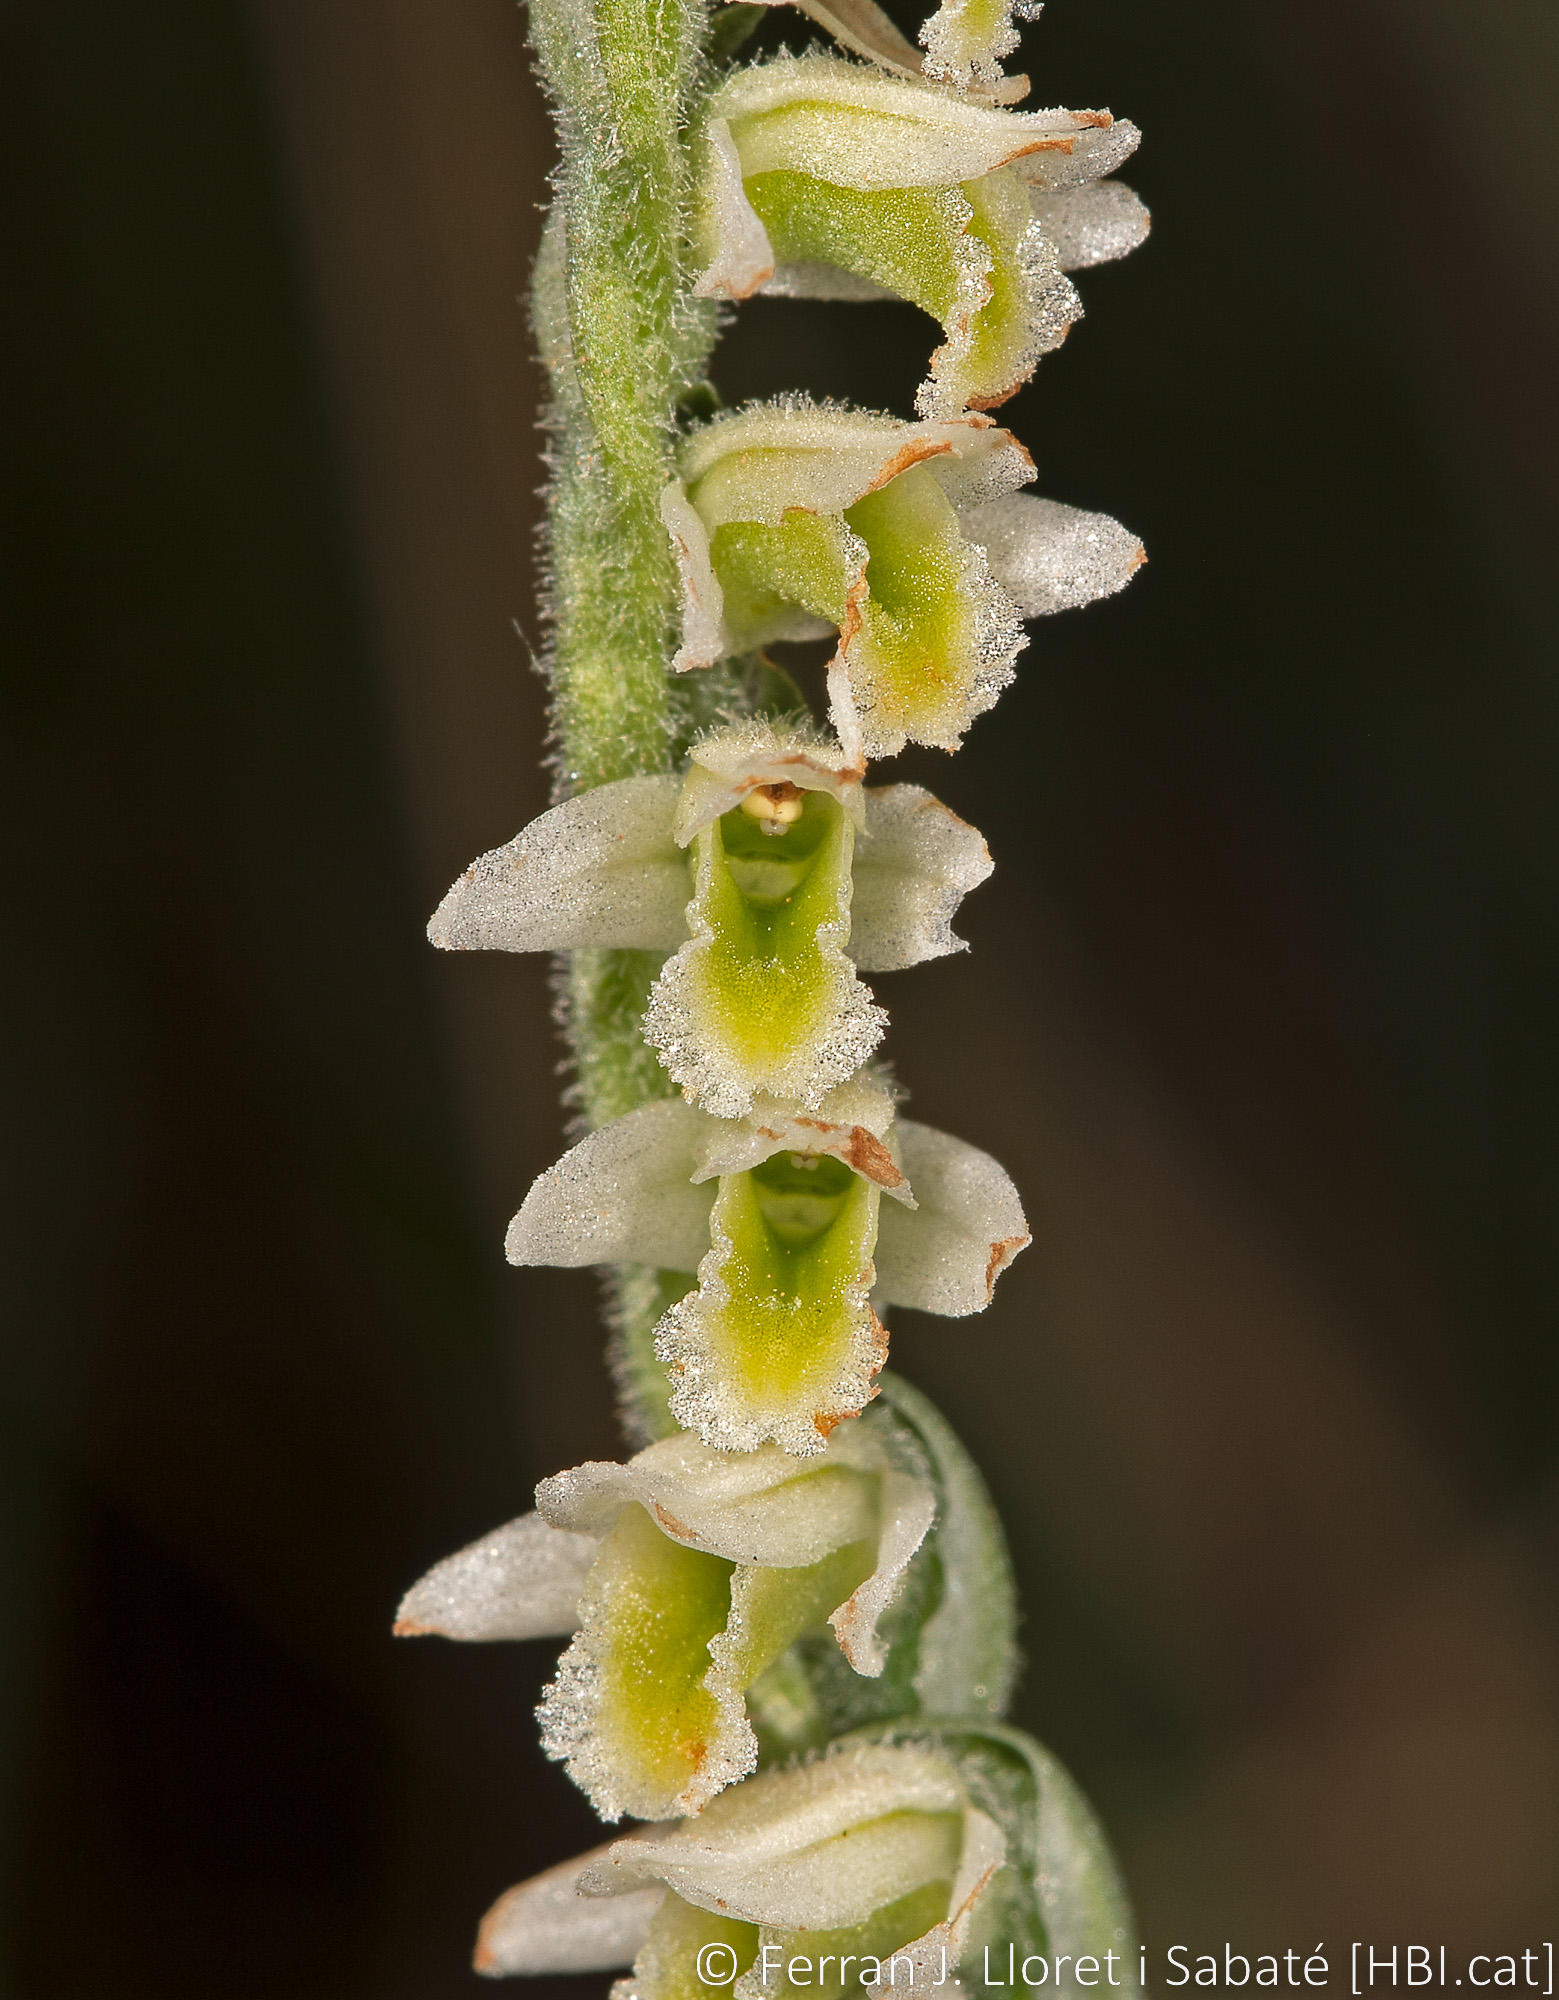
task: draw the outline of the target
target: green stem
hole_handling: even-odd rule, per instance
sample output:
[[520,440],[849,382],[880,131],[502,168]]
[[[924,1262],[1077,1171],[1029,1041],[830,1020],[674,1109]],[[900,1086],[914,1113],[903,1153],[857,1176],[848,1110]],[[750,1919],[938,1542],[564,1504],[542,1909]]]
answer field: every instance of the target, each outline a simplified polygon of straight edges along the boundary
[[562,157],[557,197],[535,278],[535,325],[552,388],[548,543],[554,723],[562,788],[570,793],[637,773],[670,768],[667,672],[679,595],[674,559],[658,505],[669,478],[677,401],[702,369],[715,332],[713,308],[690,299],[685,256],[690,173],[680,134],[701,72],[706,11],[700,0],[534,0],[531,31],[556,103]]
[[[531,31],[555,104],[563,160],[532,289],[534,325],[551,386],[547,554],[553,720],[560,790],[569,794],[635,774],[670,769],[679,719],[667,682],[681,592],[659,502],[670,477],[678,402],[702,373],[715,334],[715,310],[690,298],[686,260],[689,167],[681,136],[704,66],[707,0],[532,0]],[[560,976],[560,1014],[573,1059],[576,1101],[587,1125],[597,1128],[672,1088],[642,1036],[642,1016],[661,956],[644,952],[592,949],[571,954]],[[648,1436],[666,1427],[665,1390],[651,1347],[662,1289],[654,1274],[624,1269],[614,1277],[612,1318],[618,1352],[632,1352],[636,1366],[618,1370],[626,1421]]]

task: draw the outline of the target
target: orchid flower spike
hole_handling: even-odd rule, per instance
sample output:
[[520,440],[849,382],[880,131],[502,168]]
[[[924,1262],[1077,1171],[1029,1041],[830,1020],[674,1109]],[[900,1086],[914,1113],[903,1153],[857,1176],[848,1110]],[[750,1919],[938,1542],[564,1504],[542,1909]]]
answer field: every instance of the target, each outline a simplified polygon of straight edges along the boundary
[[995,1725],[930,1723],[859,1732],[807,1766],[763,1773],[730,1790],[694,1820],[622,1839],[506,1893],[488,1914],[479,1936],[475,1966],[487,1975],[615,1968],[633,1952],[633,1974],[614,1987],[614,2000],[690,2000],[700,1990],[694,1968],[723,1970],[733,2000],[806,1992],[836,2000],[859,1991],[872,2000],[953,1980],[978,1993],[985,1949],[1006,1973],[1008,1944],[1067,1996],[1081,1996],[1091,1978],[1076,1979],[1079,1958],[1131,1996],[1141,1992],[1130,1921],[1116,1866],[1097,1822],[1065,1769],[1029,1737]]
[[[1127,159],[1140,139],[1136,128],[1104,111],[1010,111],[970,102],[832,55],[817,52],[758,64],[733,74],[711,96],[702,138],[701,296],[742,299],[761,289],[784,296],[844,299],[892,296],[912,301],[941,323],[945,337],[916,400],[922,416],[942,418],[1002,404],[1031,375],[1041,355],[1059,346],[1082,307],[1065,271],[1125,255],[1147,236],[1148,214],[1128,188],[1093,186]],[[957,20],[993,11],[989,0],[969,0],[927,30],[956,68]]]
[[683,642],[675,664],[684,671],[779,640],[838,634],[838,652],[828,679],[839,741],[873,757],[894,755],[909,741],[952,750],[1013,677],[1013,662],[1025,643],[1020,621],[1118,590],[1144,558],[1140,544],[1114,522],[1016,493],[1034,476],[1031,458],[1009,433],[977,415],[921,424],[789,398],[723,415],[687,439],[662,507],[683,574]]
[[[823,1456],[803,1467],[772,1447],[734,1458],[683,1435],[660,1441],[625,1464],[589,1463],[540,1484],[537,1509],[438,1565],[406,1595],[395,1627],[399,1634],[478,1639],[574,1635],[539,1711],[547,1754],[562,1761],[605,1818],[691,1813],[756,1766],[761,1746],[776,1754],[817,1746],[860,1717],[960,1705],[1000,1715],[1013,1679],[1012,1600],[1004,1547],[979,1475],[945,1425],[910,1390],[892,1405],[838,1431]],[[957,1566],[964,1589],[949,1588],[945,1572]],[[840,1672],[862,1692],[840,1696]],[[824,1644],[837,1664],[831,1672],[817,1656]]]
[[1016,1191],[1000,1164],[970,1144],[896,1116],[883,1086],[859,1077],[827,1095],[814,1113],[763,1102],[743,1121],[722,1121],[676,1100],[650,1104],[591,1134],[537,1180],[509,1229],[506,1253],[516,1264],[638,1264],[691,1275],[656,1332],[656,1355],[669,1366],[672,1416],[715,1447],[742,1452],[770,1439],[798,1456],[820,1453],[833,1426],[866,1406],[887,1355],[887,1334],[873,1306],[902,1305],[953,1317],[984,1310],[1000,1273],[1031,1240]]

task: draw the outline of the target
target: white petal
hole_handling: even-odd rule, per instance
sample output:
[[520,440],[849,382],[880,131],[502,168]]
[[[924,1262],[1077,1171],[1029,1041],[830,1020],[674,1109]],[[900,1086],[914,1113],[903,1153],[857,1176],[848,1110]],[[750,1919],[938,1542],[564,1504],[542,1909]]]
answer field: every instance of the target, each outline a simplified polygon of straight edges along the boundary
[[664,1835],[613,1843],[607,1864],[585,1877],[586,1892],[613,1893],[618,1883],[634,1886],[659,1878],[690,1903],[747,1921],[787,1928],[832,1929],[862,1922],[873,1910],[932,1879],[945,1863],[939,1816],[962,1811],[967,1801],[949,1761],[922,1747],[866,1745],[835,1753],[800,1769],[769,1772],[727,1792],[698,1816]]
[[780,1152],[831,1154],[908,1206],[915,1206],[910,1184],[894,1158],[888,1139],[894,1113],[893,1100],[886,1089],[866,1075],[858,1074],[827,1093],[816,1111],[808,1114],[794,1105],[767,1098],[756,1099],[750,1116],[740,1121],[711,1121],[709,1146],[696,1179],[700,1181],[750,1170]]
[[745,195],[740,161],[725,119],[713,118],[705,130],[705,230],[711,259],[692,289],[695,297],[749,298],[774,271],[774,254],[766,229]]
[[1088,131],[1111,126],[1108,112],[1055,109],[1017,113],[961,100],[829,55],[816,53],[796,58],[783,56],[736,72],[713,94],[711,112],[729,121],[745,175],[781,170],[805,172],[838,186],[864,190],[917,186],[948,186],[982,176],[1019,159],[1070,154]]
[[878,1553],[874,1573],[860,1584],[850,1599],[832,1613],[829,1620],[842,1651],[856,1672],[873,1679],[882,1675],[888,1657],[877,1632],[878,1622],[899,1593],[908,1564],[924,1540],[936,1516],[936,1496],[923,1481],[891,1469],[882,1475]]
[[687,865],[670,836],[680,783],[674,776],[640,776],[601,786],[569,799],[536,819],[509,843],[480,857],[449,890],[428,925],[429,939],[441,949],[551,951],[594,946],[671,950],[688,935],[683,913],[691,890]]
[[679,451],[679,470],[709,531],[736,520],[778,523],[793,509],[835,515],[913,466],[925,462],[951,492],[1009,490],[1033,475],[1028,454],[1012,435],[978,412],[954,414],[938,422],[911,422],[873,413],[822,407],[799,395],[726,413],[692,434]]
[[1036,496],[1015,494],[959,511],[964,534],[984,548],[993,574],[1028,619],[1082,606],[1120,591],[1147,559],[1141,542],[1113,519]]
[[1030,196],[1036,218],[1055,248],[1062,271],[1081,270],[1121,258],[1145,242],[1150,230],[1150,214],[1142,200],[1120,181],[1106,180],[1052,192],[1034,190]]
[[679,482],[674,482],[663,491],[658,508],[673,543],[682,590],[682,642],[672,662],[674,671],[683,672],[709,667],[726,654],[723,632],[723,592],[711,562],[707,530]]
[[1135,152],[1141,141],[1141,131],[1128,120],[1116,120],[1080,134],[1068,150],[1035,151],[1013,162],[1015,172],[1032,187],[1053,190],[1074,187],[1112,175]]
[[559,1527],[595,1537],[605,1533],[624,1504],[642,1504],[669,1538],[735,1562],[787,1568],[808,1566],[850,1542],[867,1538],[872,1531],[869,1489],[854,1474],[878,1468],[882,1461],[868,1437],[835,1435],[826,1452],[802,1465],[772,1444],[742,1455],[720,1452],[683,1433],[660,1441],[624,1465],[593,1461],[541,1482],[536,1494],[542,1517]]
[[993,867],[984,839],[922,787],[903,784],[867,790],[866,838],[856,845],[853,872],[852,926],[847,950],[862,972],[882,972],[904,968],[968,948],[951,930],[951,920],[964,895],[988,877]]
[[[1007,1842],[996,1822],[974,1807],[965,1812],[963,1845],[951,1895],[948,1917],[921,1938],[893,1953],[892,1978],[864,1988],[869,2000],[894,2000],[895,1995],[918,1983],[921,1989],[939,1982],[945,1965],[957,1964],[968,1943],[974,1917],[981,1900],[1006,1858]],[[908,1978],[901,1976],[898,1960],[909,1959]]]
[[471,1641],[566,1636],[577,1630],[577,1599],[598,1544],[596,1535],[561,1531],[532,1512],[503,1526],[436,1565],[404,1596],[393,1628],[397,1636],[440,1635],[451,1639]]
[[708,1250],[713,1188],[692,1185],[707,1146],[708,1116],[678,1099],[650,1103],[597,1130],[539,1176],[509,1227],[504,1248],[511,1264],[577,1267],[608,1263],[639,1263],[692,1272]]
[[965,1142],[911,1120],[899,1120],[897,1127],[905,1168],[916,1190],[919,1206],[913,1214],[896,1207],[882,1209],[876,1251],[877,1277],[875,1300],[949,1316],[962,1316],[982,1310],[990,1302],[996,1277],[1031,1240],[1018,1196],[1007,1174],[993,1158]]
[[842,804],[859,826],[864,812],[859,783],[864,767],[836,743],[810,728],[752,718],[715,731],[695,744],[674,817],[673,836],[678,845],[686,848],[697,834],[760,787],[788,781],[800,789],[827,793]]
[[551,1869],[505,1892],[485,1915],[478,1936],[473,1969],[487,1976],[609,1971],[631,1965],[644,1942],[652,1918],[667,1893],[660,1885],[605,1899],[580,1893],[580,1873],[601,1867],[610,1851],[606,1845]]

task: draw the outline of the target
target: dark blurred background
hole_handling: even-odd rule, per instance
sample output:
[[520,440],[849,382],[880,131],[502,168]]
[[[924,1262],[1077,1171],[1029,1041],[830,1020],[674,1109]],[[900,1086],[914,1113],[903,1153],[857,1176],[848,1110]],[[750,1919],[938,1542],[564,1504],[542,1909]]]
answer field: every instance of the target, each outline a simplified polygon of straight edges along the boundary
[[[537,1476],[616,1447],[589,1274],[509,1272],[501,1224],[561,1141],[544,965],[432,958],[421,923],[454,873],[545,805],[530,542],[538,477],[523,292],[550,146],[516,8],[501,0],[13,0],[0,5],[3,506],[6,1165],[0,1541],[0,1987],[24,2000],[458,1995],[476,1915],[508,1883],[591,1840],[589,1813],[536,1748],[530,1710],[554,1649],[390,1644],[396,1597],[430,1561],[523,1508]],[[1009,410],[1053,497],[1112,512],[1145,537],[1152,563],[1121,599],[1037,628],[1016,685],[958,758],[902,760],[988,833],[999,872],[966,911],[972,955],[880,982],[917,1113],[992,1148],[1024,1189],[1038,1239],[982,1320],[897,1319],[895,1361],[940,1399],[989,1473],[1012,1533],[1028,1608],[1022,1719],[1069,1759],[1104,1810],[1152,1941],[1342,1951],[1352,1938],[1520,1951],[1559,1911],[1559,859],[1555,537],[1559,522],[1559,15],[1543,0],[1056,0],[1026,39],[1037,103],[1112,104],[1149,134],[1128,174],[1157,215],[1147,249],[1081,281],[1089,316]],[[803,384],[906,411],[931,329],[906,308],[744,307],[718,365],[730,398]]]

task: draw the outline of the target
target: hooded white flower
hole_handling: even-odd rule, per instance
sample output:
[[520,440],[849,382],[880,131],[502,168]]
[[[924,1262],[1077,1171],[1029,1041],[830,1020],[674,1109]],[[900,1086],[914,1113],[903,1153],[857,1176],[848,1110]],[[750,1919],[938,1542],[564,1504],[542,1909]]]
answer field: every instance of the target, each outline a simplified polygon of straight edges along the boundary
[[991,872],[982,838],[919,786],[862,787],[861,768],[840,746],[797,726],[754,721],[721,729],[696,744],[687,776],[633,778],[600,787],[555,807],[504,847],[481,857],[449,891],[428,927],[432,940],[445,948],[537,950],[613,945],[675,952],[653,993],[644,1031],[681,1087],[721,1115],[740,1116],[762,1097],[815,1107],[824,1093],[857,1070],[881,1037],[883,1017],[856,972],[896,970],[965,948],[950,926],[961,898]]
[[1016,493],[1034,475],[1031,460],[1010,434],[975,414],[947,422],[911,422],[789,398],[723,415],[687,439],[678,457],[679,478],[662,503],[685,585],[683,642],[675,664],[684,671],[779,640],[838,633],[838,654],[828,677],[838,738],[868,756],[892,756],[909,741],[950,749],[1009,682],[1024,640],[1020,617],[1041,615],[1119,589],[1144,557],[1140,544],[1113,522]]
[[[507,1894],[482,1924],[476,1965],[489,1974],[611,1968],[634,1954],[633,1975],[615,1988],[616,2000],[680,2000],[696,1991],[694,1965],[700,1945],[723,1944],[735,2000],[806,1990],[835,2000],[862,1990],[873,2000],[940,1981],[945,1970],[978,1992],[982,1947],[1005,1969],[1007,1942],[1047,1959],[1047,1983],[1070,1997],[1089,1989],[1075,1977],[1078,1959],[1109,1960],[1115,1990],[1139,1992],[1129,1913],[1104,1835],[1067,1772],[1032,1740],[1011,1729],[953,1722],[861,1732],[809,1766],[765,1773],[730,1790],[694,1820],[614,1842]],[[631,1900],[631,1909],[611,1928],[598,1907]]]
[[887,1657],[878,1628],[937,1512],[936,1486],[890,1462],[882,1428],[845,1426],[816,1461],[803,1467],[772,1446],[737,1457],[717,1452],[684,1434],[654,1444],[625,1465],[591,1462],[540,1484],[536,1511],[441,1563],[407,1594],[396,1623],[398,1634],[477,1639],[575,1635],[539,1710],[547,1753],[563,1762],[603,1816],[659,1818],[693,1811],[756,1764],[757,1741],[747,1715],[744,1694],[802,1633],[829,1626],[855,1672],[880,1677]]
[[723,1121],[676,1100],[646,1105],[588,1136],[536,1182],[509,1230],[506,1253],[514,1263],[577,1266],[623,1262],[697,1274],[697,1285],[666,1313],[655,1344],[673,1382],[671,1413],[713,1446],[743,1452],[770,1438],[801,1455],[820,1452],[833,1425],[866,1407],[887,1354],[887,1335],[872,1305],[898,1304],[956,1317],[984,1310],[999,1274],[1030,1240],[1017,1192],[999,1164],[978,1149],[910,1120],[895,1119],[892,1100],[881,1086],[861,1077],[827,1095],[814,1113],[764,1102],[741,1121]]
[[[924,416],[942,417],[1002,403],[1031,374],[1041,354],[1058,346],[1082,307],[1064,272],[1125,254],[1146,237],[1148,214],[1130,191],[1120,187],[1104,201],[1080,190],[1114,172],[1139,142],[1137,129],[1103,111],[1011,111],[957,99],[915,81],[822,53],[758,63],[729,77],[711,97],[702,144],[702,295],[743,298],[762,288],[788,296],[897,296],[920,305],[941,323],[946,337],[917,402]],[[1001,12],[1003,1],[969,0],[928,22],[928,69],[969,69],[969,40],[958,27],[982,13]]]

